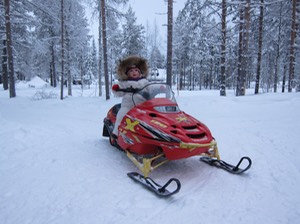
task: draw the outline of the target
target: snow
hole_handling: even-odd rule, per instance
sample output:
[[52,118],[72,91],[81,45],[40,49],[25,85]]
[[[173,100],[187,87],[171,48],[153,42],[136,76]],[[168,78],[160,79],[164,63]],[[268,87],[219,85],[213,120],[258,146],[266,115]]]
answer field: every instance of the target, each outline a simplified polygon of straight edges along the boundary
[[26,82],[27,81],[21,82],[23,81],[19,82],[18,86],[20,87],[24,87],[28,86],[30,88],[37,88],[35,87],[39,88],[48,86],[48,83],[41,79],[40,77],[37,76],[33,77],[30,81]]
[[[70,223],[74,224],[85,223],[91,224],[108,223],[206,223],[227,223],[234,224],[263,223],[282,224],[299,222],[300,214],[300,160],[299,139],[300,121],[299,117],[300,105],[300,93],[271,93],[254,95],[250,89],[245,97],[236,97],[228,90],[228,97],[220,97],[218,91],[176,91],[178,104],[182,110],[204,122],[211,130],[217,141],[222,160],[235,164],[244,154],[252,158],[253,166],[245,175],[237,176],[203,163],[196,157],[170,162],[151,173],[151,177],[162,184],[172,177],[180,179],[182,187],[179,193],[163,200],[126,177],[127,172],[138,171],[125,154],[111,147],[107,138],[102,137],[103,120],[109,108],[121,99],[112,97],[108,102],[104,97],[95,97],[96,87],[81,91],[80,87],[74,86],[73,96],[59,101],[59,88],[55,89],[44,85],[32,88],[20,83],[16,87],[17,97],[9,99],[7,91],[0,87],[0,224],[61,224]],[[42,92],[50,98],[35,98]]]

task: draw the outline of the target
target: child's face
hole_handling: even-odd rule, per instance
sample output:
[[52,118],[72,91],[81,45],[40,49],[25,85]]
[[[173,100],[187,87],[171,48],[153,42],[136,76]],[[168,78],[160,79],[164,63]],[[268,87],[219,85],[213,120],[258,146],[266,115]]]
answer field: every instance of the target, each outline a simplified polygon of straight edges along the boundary
[[137,68],[133,68],[129,70],[128,73],[128,77],[131,79],[136,79],[141,77],[141,73],[139,69]]

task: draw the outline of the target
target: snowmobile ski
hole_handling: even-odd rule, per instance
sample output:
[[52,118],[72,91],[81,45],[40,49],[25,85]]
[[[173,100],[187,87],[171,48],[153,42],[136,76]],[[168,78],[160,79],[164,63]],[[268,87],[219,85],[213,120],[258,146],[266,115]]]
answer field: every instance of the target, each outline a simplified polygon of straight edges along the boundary
[[[181,187],[181,184],[179,180],[175,178],[171,178],[166,184],[162,186],[157,183],[152,179],[149,177],[145,177],[142,175],[136,172],[132,172],[127,174],[130,178],[146,187],[146,188],[150,190],[160,197],[168,197],[174,194],[178,193]],[[173,182],[175,183],[175,189],[171,191],[166,188]]]
[[[236,166],[230,164],[222,160],[220,160],[208,157],[201,157],[200,160],[210,165],[215,166],[219,168],[223,169],[231,173],[235,174],[239,174],[243,173],[249,169],[251,167],[252,163],[251,159],[248,157],[242,157]],[[244,168],[240,168],[241,163],[245,160],[248,161],[248,165]]]

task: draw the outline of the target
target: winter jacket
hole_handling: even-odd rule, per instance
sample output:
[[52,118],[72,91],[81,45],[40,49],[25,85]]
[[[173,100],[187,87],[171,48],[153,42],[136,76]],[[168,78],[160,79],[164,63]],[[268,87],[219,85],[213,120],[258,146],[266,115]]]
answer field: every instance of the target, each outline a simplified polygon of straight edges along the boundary
[[[146,86],[149,82],[147,79],[143,78],[136,81],[135,80],[119,81],[118,84],[121,89],[126,89],[131,87],[135,89],[140,89]],[[124,92],[120,91],[116,91],[112,90],[113,94],[118,97],[122,97],[121,107],[126,107],[129,111],[133,106],[134,108],[134,102],[133,104],[132,97],[133,93]]]
[[[119,81],[118,84],[120,89],[126,89],[131,87],[135,89],[140,89],[146,86],[149,82],[146,78],[148,75],[148,68],[147,61],[143,58],[136,56],[131,56],[127,58],[126,58],[120,62],[118,66],[117,73]],[[133,93],[129,93],[120,91],[116,91],[112,90],[113,94],[118,97],[122,97],[121,107],[118,113],[113,132],[114,134],[118,135],[118,127],[123,118],[128,111],[135,106],[133,101],[132,98]],[[128,78],[127,73],[129,68],[133,67],[133,66],[139,68],[141,72],[141,78],[137,80],[128,80]],[[137,101],[135,101],[136,104],[141,103],[146,100],[141,97],[142,98]]]

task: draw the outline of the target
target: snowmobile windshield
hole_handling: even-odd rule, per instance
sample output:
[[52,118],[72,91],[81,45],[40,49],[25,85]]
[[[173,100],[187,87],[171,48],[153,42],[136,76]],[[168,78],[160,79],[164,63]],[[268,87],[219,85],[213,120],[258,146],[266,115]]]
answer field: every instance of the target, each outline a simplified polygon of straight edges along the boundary
[[[152,83],[147,85],[143,88],[134,93],[132,97],[134,104],[137,105],[149,100],[156,98],[165,98],[170,100],[175,103],[176,103],[176,101],[174,97],[174,94],[172,90],[169,85],[162,83]],[[178,107],[176,106],[177,107],[168,108],[164,108],[165,111],[159,111],[162,112],[167,112],[166,110],[172,111],[174,112],[179,111]],[[156,109],[159,110],[160,110],[158,106]]]

